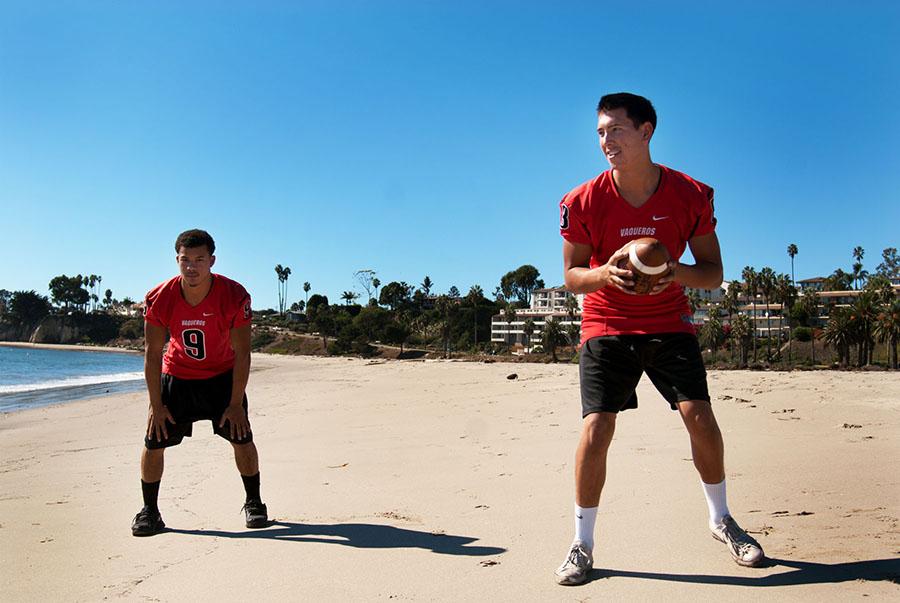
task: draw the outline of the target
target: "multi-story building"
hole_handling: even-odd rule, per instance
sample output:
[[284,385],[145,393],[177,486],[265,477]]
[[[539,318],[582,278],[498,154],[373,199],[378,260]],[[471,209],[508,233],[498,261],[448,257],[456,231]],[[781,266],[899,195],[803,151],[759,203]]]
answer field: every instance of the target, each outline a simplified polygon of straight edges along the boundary
[[[533,290],[529,308],[515,310],[515,314],[509,322],[504,311],[492,317],[491,334],[491,341],[495,343],[505,343],[515,350],[529,351],[540,344],[542,332],[548,317],[559,322],[560,326],[566,330],[571,324],[580,327],[583,296],[570,293],[563,286]],[[534,324],[534,331],[529,339],[525,332],[525,324],[530,318]],[[571,315],[566,303],[569,298],[576,300]]]

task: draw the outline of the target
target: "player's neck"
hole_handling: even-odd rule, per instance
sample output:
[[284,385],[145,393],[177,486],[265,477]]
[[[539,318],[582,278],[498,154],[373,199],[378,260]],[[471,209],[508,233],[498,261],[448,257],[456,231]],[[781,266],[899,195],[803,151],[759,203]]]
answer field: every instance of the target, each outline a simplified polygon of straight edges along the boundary
[[636,207],[643,205],[656,191],[661,179],[661,169],[656,164],[649,162],[626,169],[616,168],[612,169],[612,177],[619,194],[630,204]]
[[213,280],[213,276],[211,273],[206,280],[195,286],[188,286],[183,278],[180,284],[183,297],[188,304],[192,306],[199,305],[205,298],[208,294],[212,286]]

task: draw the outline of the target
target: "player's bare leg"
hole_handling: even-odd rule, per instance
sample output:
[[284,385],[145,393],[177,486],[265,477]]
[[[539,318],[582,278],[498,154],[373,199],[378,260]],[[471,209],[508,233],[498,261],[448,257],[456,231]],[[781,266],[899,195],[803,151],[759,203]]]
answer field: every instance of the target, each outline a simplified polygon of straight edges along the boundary
[[245,444],[238,444],[232,443],[236,465],[239,471],[242,476],[251,476],[256,475],[259,471],[258,452],[254,442],[250,442]]
[[608,451],[615,431],[616,413],[598,412],[587,415],[584,420],[580,439],[576,454],[575,480],[576,484],[575,527],[575,536],[565,561],[556,571],[557,583],[564,585],[575,585],[584,582],[593,566],[592,550],[594,545],[593,538],[594,527],[600,496],[605,482]]
[[246,494],[246,499],[243,509],[245,515],[247,528],[258,528],[268,526],[267,506],[262,502],[260,492],[260,482],[258,452],[254,442],[244,444],[232,443],[235,461],[243,482]]
[[156,449],[149,449],[144,446],[141,457],[141,479],[146,482],[151,483],[160,481],[164,470],[164,448]]
[[608,451],[615,431],[616,413],[598,412],[588,415],[584,420],[580,439],[576,454],[575,480],[576,484],[576,503],[582,507],[597,507],[603,487],[605,483],[607,458]]
[[713,536],[727,545],[734,560],[740,565],[749,566],[759,565],[764,560],[764,554],[759,543],[740,528],[729,512],[727,505],[724,465],[724,443],[710,403],[706,401],[686,401],[678,404],[678,409],[689,433],[694,464],[701,478],[709,510],[709,524]]

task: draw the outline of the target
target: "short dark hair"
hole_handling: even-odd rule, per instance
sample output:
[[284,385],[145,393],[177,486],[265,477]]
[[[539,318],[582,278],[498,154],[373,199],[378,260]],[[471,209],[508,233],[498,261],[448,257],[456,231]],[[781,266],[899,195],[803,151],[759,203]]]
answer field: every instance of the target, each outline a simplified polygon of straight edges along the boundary
[[215,244],[213,239],[209,233],[200,229],[190,229],[179,234],[175,242],[175,249],[177,254],[182,247],[189,248],[195,248],[203,246],[207,248],[210,255],[213,255],[215,251]]
[[622,92],[605,95],[600,99],[597,108],[598,115],[601,111],[606,111],[624,108],[628,117],[633,123],[636,129],[646,122],[651,123],[655,132],[657,124],[657,116],[654,108],[651,102],[644,97],[629,93]]

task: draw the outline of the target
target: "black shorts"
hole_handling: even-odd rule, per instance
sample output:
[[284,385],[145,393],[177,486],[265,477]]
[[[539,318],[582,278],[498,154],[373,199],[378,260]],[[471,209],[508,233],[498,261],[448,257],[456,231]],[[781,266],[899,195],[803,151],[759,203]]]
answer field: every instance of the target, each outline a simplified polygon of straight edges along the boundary
[[674,411],[678,402],[690,400],[710,401],[705,370],[696,336],[685,333],[666,333],[668,334],[600,336],[587,340],[582,347],[580,357],[580,379],[583,417],[596,412],[617,412],[638,407],[635,389],[644,371]]
[[[232,371],[229,371],[208,379],[181,379],[163,372],[161,383],[162,402],[172,415],[176,423],[167,422],[168,439],[160,441],[145,436],[145,446],[149,449],[165,448],[180,444],[184,437],[192,437],[193,422],[203,420],[211,420],[214,433],[233,443],[242,444],[252,442],[252,433],[248,432],[243,439],[232,439],[228,422],[220,429],[219,422],[231,399],[232,391]],[[243,408],[247,416],[248,401],[246,393],[243,398]]]

